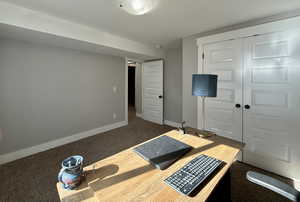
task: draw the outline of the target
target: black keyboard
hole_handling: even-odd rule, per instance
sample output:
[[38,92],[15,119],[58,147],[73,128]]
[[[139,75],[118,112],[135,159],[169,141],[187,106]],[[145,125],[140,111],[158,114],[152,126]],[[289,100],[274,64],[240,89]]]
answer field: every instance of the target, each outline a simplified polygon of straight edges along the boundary
[[219,160],[205,155],[200,155],[191,161],[183,167],[166,179],[164,180],[165,182],[166,183],[177,191],[185,195],[189,195],[208,177],[223,163]]

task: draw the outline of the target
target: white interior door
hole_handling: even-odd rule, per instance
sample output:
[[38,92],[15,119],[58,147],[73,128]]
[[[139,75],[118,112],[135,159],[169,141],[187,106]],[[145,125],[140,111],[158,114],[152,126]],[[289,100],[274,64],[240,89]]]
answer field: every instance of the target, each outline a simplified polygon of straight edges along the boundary
[[[227,41],[204,45],[204,73],[217,74],[218,76],[218,85],[217,98],[207,98],[205,103],[206,107],[206,129],[216,132],[218,135],[230,138],[235,140],[242,141],[242,98],[242,47],[242,41],[239,39]],[[202,117],[199,117],[199,121],[198,126],[201,126],[202,121]],[[200,106],[198,114],[202,114],[202,110]],[[241,108],[236,107],[237,104],[241,105]]]
[[143,92],[143,103],[142,101],[143,109],[143,119],[160,124],[163,124],[163,62],[164,61],[160,60],[159,61],[155,61],[143,63],[142,68],[143,68],[142,72]]
[[245,105],[249,105],[250,109],[244,109],[244,141],[246,144],[243,154],[243,158],[244,162],[251,164],[287,177],[296,178],[300,179],[300,88],[300,30],[287,32],[269,34],[252,37],[245,39],[245,76],[244,97]]

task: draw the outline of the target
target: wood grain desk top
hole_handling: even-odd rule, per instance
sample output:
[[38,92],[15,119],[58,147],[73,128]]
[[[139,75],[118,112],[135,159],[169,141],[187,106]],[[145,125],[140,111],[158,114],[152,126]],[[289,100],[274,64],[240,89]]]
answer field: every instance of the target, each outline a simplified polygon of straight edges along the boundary
[[[217,136],[208,139],[204,139],[191,135],[181,135],[174,130],[164,134],[187,144],[191,145],[194,149],[172,165],[167,169],[163,171],[156,169],[131,150],[137,146],[135,146],[119,153],[88,166],[84,168],[86,175],[86,179],[77,190],[68,191],[63,189],[60,183],[57,183],[57,188],[61,201],[107,201],[111,202],[118,201],[153,201],[157,202],[176,201],[205,201],[210,195],[214,188],[225,174],[235,160],[239,152],[242,148],[243,144],[238,142]],[[184,196],[165,184],[163,180],[178,170],[191,160],[201,154],[205,154],[216,158],[226,162],[226,165],[220,169],[217,173],[194,197]]]

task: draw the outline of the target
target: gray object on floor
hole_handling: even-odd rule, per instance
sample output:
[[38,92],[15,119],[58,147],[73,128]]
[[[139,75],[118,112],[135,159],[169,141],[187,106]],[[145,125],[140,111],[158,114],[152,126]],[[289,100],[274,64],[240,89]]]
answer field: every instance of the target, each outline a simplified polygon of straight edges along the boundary
[[259,185],[271,190],[291,200],[291,201],[300,202],[300,192],[299,192],[295,189],[289,185],[286,184],[278,180],[273,178],[256,172],[250,171],[248,172],[247,173],[247,179],[252,182]]
[[155,139],[151,141],[139,146],[135,148],[134,149],[135,152],[147,161],[149,162],[157,168],[163,170],[167,168],[177,160],[192,149],[192,147],[186,144],[176,140],[167,136],[162,136],[160,137]]

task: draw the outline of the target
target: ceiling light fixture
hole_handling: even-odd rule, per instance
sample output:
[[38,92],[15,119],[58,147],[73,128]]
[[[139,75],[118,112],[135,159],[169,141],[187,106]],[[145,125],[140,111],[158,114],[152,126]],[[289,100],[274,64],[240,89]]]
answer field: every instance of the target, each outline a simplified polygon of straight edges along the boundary
[[147,13],[154,9],[156,6],[156,0],[120,0],[120,4],[119,4],[121,8],[125,10],[127,12],[134,15],[142,15]]

